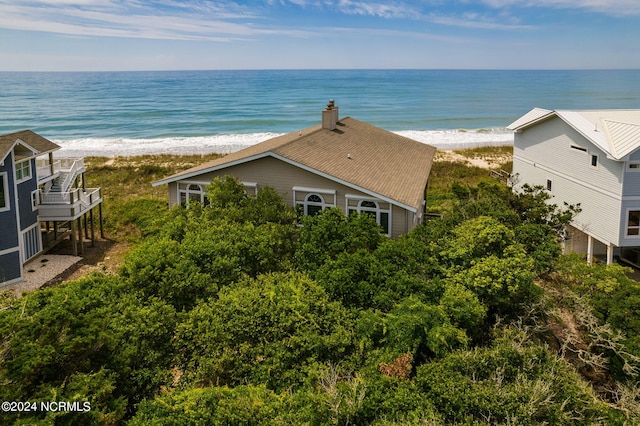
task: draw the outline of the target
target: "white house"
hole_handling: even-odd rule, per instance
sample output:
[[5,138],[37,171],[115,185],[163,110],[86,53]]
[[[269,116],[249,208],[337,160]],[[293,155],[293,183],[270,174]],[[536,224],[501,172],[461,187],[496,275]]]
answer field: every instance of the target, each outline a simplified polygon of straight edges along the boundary
[[549,110],[535,108],[507,127],[515,132],[513,171],[516,176],[516,187],[526,183],[545,187],[553,197],[551,201],[561,207],[564,202],[581,205],[582,211],[574,218],[565,249],[586,254],[590,262],[594,255],[603,255],[610,264],[617,255],[635,264],[640,264],[640,110],[589,110],[585,111]]

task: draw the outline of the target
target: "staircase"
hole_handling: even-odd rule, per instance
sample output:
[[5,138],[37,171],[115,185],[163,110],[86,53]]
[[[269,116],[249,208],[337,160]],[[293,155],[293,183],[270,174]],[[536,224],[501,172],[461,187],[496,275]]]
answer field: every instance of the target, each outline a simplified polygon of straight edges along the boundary
[[72,190],[73,183],[78,175],[84,171],[84,159],[65,159],[61,160],[62,164],[59,174],[51,183],[51,187],[41,194],[41,204],[67,204],[82,195],[79,190]]
[[52,185],[49,192],[62,193],[69,192],[72,186],[74,181],[79,174],[84,168],[84,163],[83,159],[69,159],[70,166],[61,170],[58,177],[52,181]]

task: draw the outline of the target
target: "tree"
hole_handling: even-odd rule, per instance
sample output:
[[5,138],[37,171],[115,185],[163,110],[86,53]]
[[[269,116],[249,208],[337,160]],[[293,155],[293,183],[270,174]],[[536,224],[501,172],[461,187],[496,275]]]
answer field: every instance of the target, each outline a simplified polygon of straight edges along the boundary
[[302,218],[302,225],[296,247],[295,262],[297,268],[308,273],[314,278],[316,269],[328,261],[335,258],[342,253],[353,253],[360,249],[372,251],[383,241],[384,237],[379,226],[368,214],[354,214],[346,216],[339,208],[325,209],[315,216],[306,216]]
[[329,301],[322,287],[303,275],[296,273],[275,273],[244,280],[235,285],[223,288],[217,298],[199,304],[187,315],[186,319],[178,328],[176,347],[179,354],[179,364],[184,373],[183,378],[188,384],[234,386],[242,383],[265,384],[271,389],[276,390],[300,386],[311,368],[318,362],[337,361],[352,350],[353,326],[349,313],[338,303]]
[[[119,419],[132,412],[134,405],[145,398],[155,395],[168,380],[172,357],[171,339],[176,322],[176,311],[169,305],[155,298],[142,299],[117,276],[92,275],[81,280],[31,293],[16,301],[7,309],[0,311],[0,332],[6,345],[0,364],[0,393],[3,400],[26,401],[43,401],[58,400],[58,395],[66,395],[75,400],[94,402],[93,410],[105,418]],[[87,390],[88,394],[76,393]]]

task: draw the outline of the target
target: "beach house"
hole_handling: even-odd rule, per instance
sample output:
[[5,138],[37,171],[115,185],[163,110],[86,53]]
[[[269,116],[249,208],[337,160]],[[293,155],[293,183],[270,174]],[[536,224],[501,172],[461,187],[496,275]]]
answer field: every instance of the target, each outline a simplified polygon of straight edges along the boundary
[[323,111],[319,125],[276,137],[155,182],[154,186],[168,184],[169,205],[186,204],[193,200],[205,203],[206,187],[216,176],[230,175],[243,182],[249,194],[254,194],[264,186],[270,186],[282,194],[290,205],[298,207],[303,215],[312,215],[328,207],[339,207],[346,213],[357,212],[369,214],[379,223],[386,234],[393,237],[408,232],[424,220],[427,182],[436,149],[426,144],[409,139],[350,117],[340,118],[338,107],[331,100]]
[[565,249],[586,254],[590,262],[597,255],[610,264],[616,257],[640,265],[640,110],[594,110],[582,111],[550,110],[535,108],[507,127],[515,131],[513,168],[515,186],[519,187],[525,183],[543,186],[553,197],[551,201],[561,207],[564,202],[581,205],[582,211],[574,218]]
[[[23,265],[44,251],[68,237],[71,238],[74,255],[83,251],[82,230],[88,236],[90,225],[92,241],[95,237],[93,207],[101,206],[102,198],[100,188],[86,188],[84,176],[85,170],[83,159],[55,158],[53,153],[61,147],[28,129],[18,132],[0,136],[0,287],[23,281]],[[100,208],[99,218],[102,223],[102,216]]]

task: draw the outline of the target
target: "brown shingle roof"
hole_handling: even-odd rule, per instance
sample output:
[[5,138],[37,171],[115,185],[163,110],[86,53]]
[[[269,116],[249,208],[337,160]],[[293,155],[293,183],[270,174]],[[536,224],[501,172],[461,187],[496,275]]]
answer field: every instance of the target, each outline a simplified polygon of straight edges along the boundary
[[36,150],[36,154],[40,154],[52,151],[60,148],[58,145],[41,136],[30,130],[23,130],[23,131],[2,135],[0,135],[0,159],[4,159],[8,153],[19,139],[32,148]]
[[415,141],[352,118],[347,117],[340,120],[335,130],[330,130],[317,126],[283,135],[263,142],[155,182],[154,185],[163,184],[232,166],[237,163],[252,160],[255,156],[268,155],[282,158],[356,188],[365,190],[418,210],[420,209],[436,149],[429,145]]

